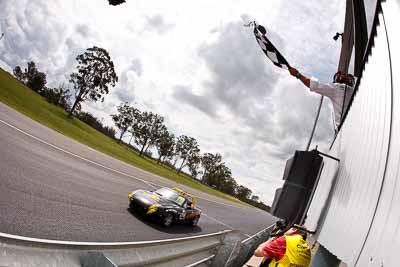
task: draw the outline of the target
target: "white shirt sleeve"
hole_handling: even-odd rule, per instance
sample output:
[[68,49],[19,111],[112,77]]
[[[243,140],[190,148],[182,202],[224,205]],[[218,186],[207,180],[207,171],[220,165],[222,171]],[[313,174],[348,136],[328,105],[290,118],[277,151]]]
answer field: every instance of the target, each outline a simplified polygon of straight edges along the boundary
[[341,119],[342,107],[344,99],[345,90],[346,86],[343,84],[327,84],[319,83],[315,78],[311,78],[310,81],[310,91],[314,92],[329,98],[331,100],[333,107],[336,126],[338,126],[340,122]]
[[326,84],[318,82],[319,81],[314,78],[311,78],[310,81],[310,89],[311,91],[330,98],[335,97],[337,93],[337,89],[336,89],[335,85],[331,84]]

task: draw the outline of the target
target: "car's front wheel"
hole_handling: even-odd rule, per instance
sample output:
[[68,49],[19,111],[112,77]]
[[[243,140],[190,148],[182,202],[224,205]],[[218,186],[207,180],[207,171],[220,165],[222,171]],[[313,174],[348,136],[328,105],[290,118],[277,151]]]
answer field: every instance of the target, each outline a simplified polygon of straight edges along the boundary
[[163,226],[168,227],[172,224],[173,220],[173,215],[169,213],[165,215],[162,222]]
[[200,216],[197,216],[193,218],[191,222],[191,225],[194,227],[198,225],[198,223]]

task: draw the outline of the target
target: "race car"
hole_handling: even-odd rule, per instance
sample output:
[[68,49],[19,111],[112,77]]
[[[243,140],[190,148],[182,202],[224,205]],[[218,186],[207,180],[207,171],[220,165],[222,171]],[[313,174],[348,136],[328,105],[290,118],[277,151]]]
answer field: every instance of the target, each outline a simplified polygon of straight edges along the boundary
[[195,198],[189,194],[178,188],[169,188],[165,187],[154,191],[140,190],[133,191],[128,194],[129,205],[129,209],[145,216],[146,217],[155,219],[161,222],[163,226],[168,227],[175,222],[189,223],[193,226],[197,226],[201,215],[201,210],[197,208]]

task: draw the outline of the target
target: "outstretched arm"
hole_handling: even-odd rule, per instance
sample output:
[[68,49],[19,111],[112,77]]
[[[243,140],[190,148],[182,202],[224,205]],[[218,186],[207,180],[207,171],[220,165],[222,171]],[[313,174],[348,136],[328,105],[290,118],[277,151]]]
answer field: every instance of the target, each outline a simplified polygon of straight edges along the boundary
[[266,242],[262,244],[255,250],[254,255],[254,256],[259,257],[265,257],[269,259],[275,258],[275,259],[279,260],[284,256],[286,249],[286,241],[284,236],[279,236],[281,237],[275,237],[270,239]]
[[263,250],[264,246],[265,246],[276,239],[274,236],[273,238],[271,238],[265,242],[259,245],[257,248],[254,252],[254,256],[259,257],[264,257],[264,254]]
[[265,242],[259,245],[258,247],[254,252],[254,256],[259,257],[264,257],[263,247],[269,243],[271,241],[266,241],[268,242]]
[[297,69],[293,68],[289,68],[289,73],[293,76],[297,78],[302,81],[303,84],[309,88],[310,88],[310,79],[307,77],[301,74]]

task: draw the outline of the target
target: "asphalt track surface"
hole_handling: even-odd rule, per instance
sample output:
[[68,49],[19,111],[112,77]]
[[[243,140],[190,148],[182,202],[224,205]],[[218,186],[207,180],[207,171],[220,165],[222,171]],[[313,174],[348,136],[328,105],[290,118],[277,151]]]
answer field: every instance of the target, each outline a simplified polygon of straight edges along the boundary
[[244,238],[254,234],[272,224],[276,219],[267,213],[260,210],[215,197],[181,185],[177,185],[198,197],[198,206],[204,211],[197,228],[177,224],[167,229],[156,224],[146,221],[127,210],[128,204],[127,193],[136,189],[154,189],[163,186],[176,186],[177,184],[171,181],[139,169],[94,150],[36,122],[0,103],[0,233],[44,239],[85,242],[117,242],[158,240],[206,234],[228,229],[240,230]]

